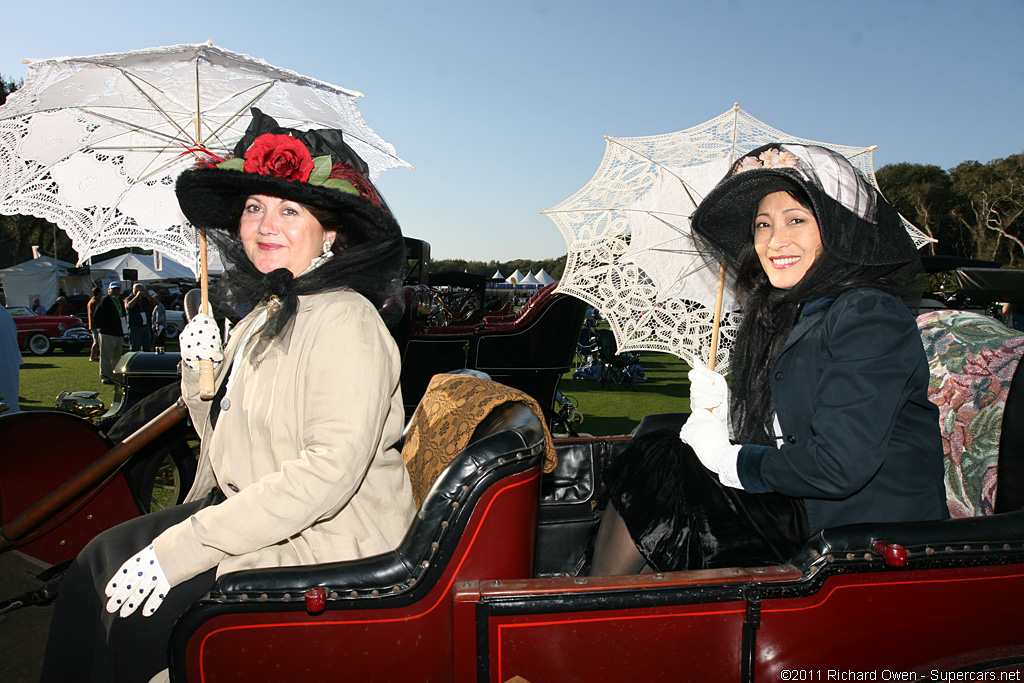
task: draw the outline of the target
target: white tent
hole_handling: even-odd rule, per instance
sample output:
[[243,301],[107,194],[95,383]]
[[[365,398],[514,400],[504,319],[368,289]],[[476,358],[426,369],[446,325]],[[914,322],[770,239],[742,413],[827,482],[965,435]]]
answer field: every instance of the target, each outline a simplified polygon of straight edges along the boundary
[[138,271],[138,280],[142,281],[181,278],[196,279],[191,269],[165,257],[162,260],[162,267],[159,271],[154,268],[154,256],[125,254],[92,265],[92,269],[101,269],[114,271],[118,279],[122,278],[122,270],[127,269],[134,269]]
[[542,285],[548,285],[556,281],[546,272],[543,268],[534,276],[538,282]]
[[7,306],[31,306],[33,299],[38,298],[44,307],[49,308],[57,298],[59,289],[70,295],[81,293],[91,294],[92,280],[96,275],[76,275],[71,272],[76,265],[46,256],[40,257],[0,270],[0,281],[3,285]]
[[522,272],[518,269],[516,269],[515,272],[506,279],[506,282],[510,284],[516,284],[520,283],[524,276]]
[[503,280],[506,278],[500,273],[500,269],[496,270],[495,274],[490,278],[493,280]]
[[533,272],[528,272],[526,276],[518,283],[522,285],[537,286],[541,284],[537,279],[532,273]]

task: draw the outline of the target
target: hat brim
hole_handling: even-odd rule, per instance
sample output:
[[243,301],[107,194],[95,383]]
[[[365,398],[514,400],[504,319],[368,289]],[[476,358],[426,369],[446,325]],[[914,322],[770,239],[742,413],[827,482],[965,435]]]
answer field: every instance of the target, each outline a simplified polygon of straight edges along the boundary
[[734,175],[720,182],[702,201],[691,218],[691,226],[694,232],[715,246],[727,256],[735,259],[751,241],[753,222],[759,204],[765,196],[779,191],[791,192],[795,190],[808,197],[816,217],[822,216],[822,207],[817,205],[815,192],[809,191],[808,185],[798,173],[784,168],[771,169],[754,169]]
[[342,216],[349,214],[364,214],[368,211],[382,211],[362,197],[307,183],[285,180],[274,176],[212,168],[195,168],[183,172],[178,178],[175,189],[182,212],[193,226],[229,231],[238,231],[237,201],[256,193],[294,201]]

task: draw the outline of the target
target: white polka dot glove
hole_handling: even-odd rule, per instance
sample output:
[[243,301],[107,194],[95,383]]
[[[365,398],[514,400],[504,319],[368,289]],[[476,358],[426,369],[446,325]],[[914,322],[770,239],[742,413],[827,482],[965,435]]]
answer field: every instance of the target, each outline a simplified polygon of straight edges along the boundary
[[199,373],[199,360],[211,360],[215,365],[223,360],[222,345],[220,334],[217,324],[213,317],[200,313],[193,317],[183,329],[179,335],[179,342],[181,358],[185,365],[193,372]]
[[680,431],[680,439],[691,447],[703,465],[709,470],[717,474],[722,484],[729,487],[742,489],[737,470],[738,454],[741,446],[730,442],[728,431],[723,421],[706,410],[698,410],[692,413]]
[[149,596],[142,613],[146,617],[151,616],[162,603],[170,588],[169,584],[156,556],[152,544],[125,562],[110,580],[105,589],[105,595],[109,598],[105,609],[110,613],[119,612],[121,619],[129,616],[140,606],[143,600]]
[[690,383],[690,408],[692,413],[701,410],[710,410],[713,415],[721,420],[725,421],[728,415],[729,399],[729,392],[726,380],[722,375],[702,365],[697,365],[689,371],[688,376]]

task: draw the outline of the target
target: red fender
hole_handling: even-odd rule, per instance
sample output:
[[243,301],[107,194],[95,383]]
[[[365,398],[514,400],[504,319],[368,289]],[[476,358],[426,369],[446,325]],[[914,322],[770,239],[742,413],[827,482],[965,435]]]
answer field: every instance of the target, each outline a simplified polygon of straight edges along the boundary
[[[5,525],[110,450],[110,445],[90,422],[66,412],[29,411],[0,417],[0,521]],[[12,545],[26,554],[52,564],[73,558],[99,532],[140,515],[126,481],[121,474],[115,473],[68,505],[52,519]]]

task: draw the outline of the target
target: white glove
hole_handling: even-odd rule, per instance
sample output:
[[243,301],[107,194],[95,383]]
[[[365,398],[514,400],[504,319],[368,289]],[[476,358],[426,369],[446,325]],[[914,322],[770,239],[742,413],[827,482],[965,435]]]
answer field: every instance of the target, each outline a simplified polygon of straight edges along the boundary
[[742,489],[737,470],[738,454],[741,446],[730,442],[727,428],[724,422],[706,410],[698,410],[692,413],[680,431],[680,439],[691,447],[703,465],[709,470],[718,475],[722,484],[729,487]]
[[125,618],[134,612],[149,594],[149,598],[143,610],[143,616],[151,616],[162,603],[170,588],[169,584],[156,556],[151,544],[124,563],[110,580],[105,589],[105,594],[109,599],[105,608],[110,614],[119,610],[121,618]]
[[727,382],[722,375],[702,365],[696,365],[688,372],[688,378],[690,382],[690,411],[695,413],[701,410],[710,410],[713,415],[723,421],[727,420],[729,404],[729,392]]
[[201,313],[194,316],[179,334],[179,342],[181,359],[192,372],[199,373],[199,360],[211,360],[215,365],[223,360],[222,343],[218,327],[214,318],[206,314]]

